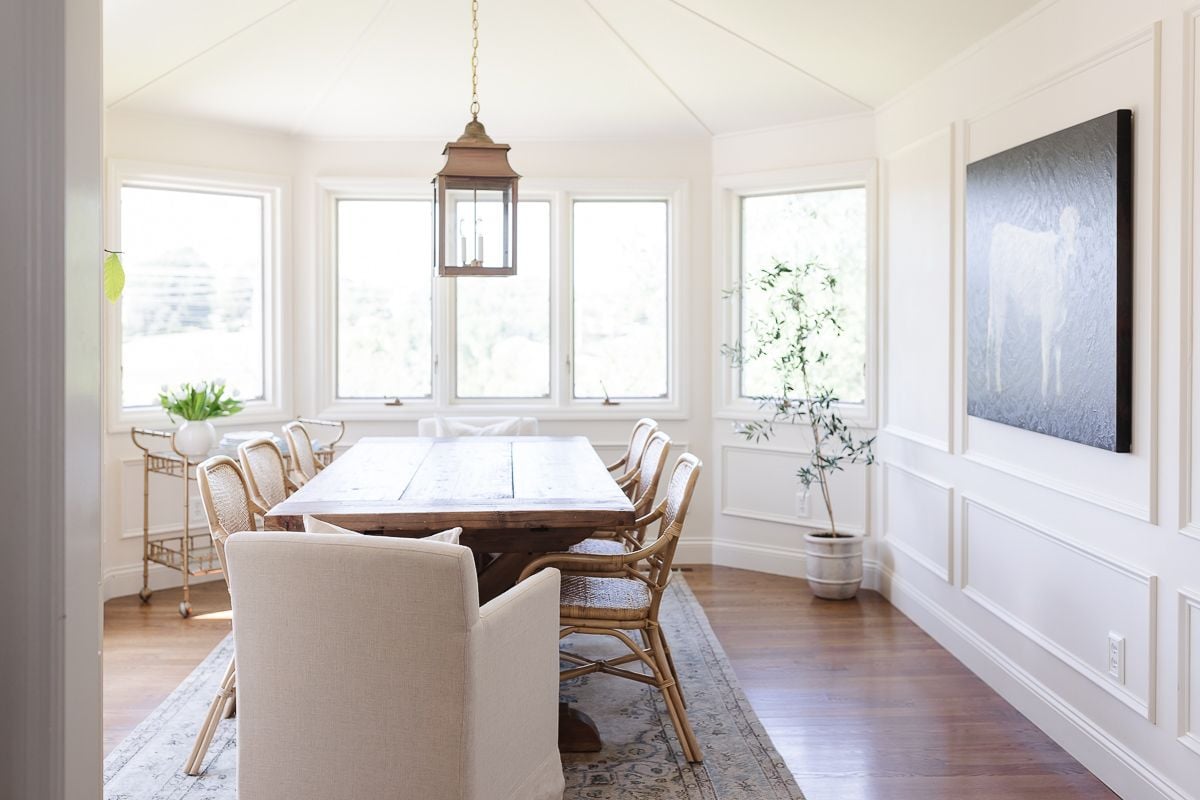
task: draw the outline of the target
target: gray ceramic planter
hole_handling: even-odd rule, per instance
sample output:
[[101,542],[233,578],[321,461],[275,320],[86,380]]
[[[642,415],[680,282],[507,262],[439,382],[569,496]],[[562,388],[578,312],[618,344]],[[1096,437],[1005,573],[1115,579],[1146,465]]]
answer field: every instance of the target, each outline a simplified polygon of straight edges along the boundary
[[806,534],[805,539],[805,553],[806,575],[811,589],[816,596],[824,599],[839,600],[853,598],[861,584],[863,576],[863,538],[858,535],[841,534],[836,538],[823,534]]

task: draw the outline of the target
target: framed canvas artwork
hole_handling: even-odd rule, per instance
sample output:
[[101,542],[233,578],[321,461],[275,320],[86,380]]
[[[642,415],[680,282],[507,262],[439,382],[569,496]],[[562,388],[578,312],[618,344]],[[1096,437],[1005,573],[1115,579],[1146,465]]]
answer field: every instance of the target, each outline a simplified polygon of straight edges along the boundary
[[966,174],[966,296],[968,413],[973,416],[1116,452],[1129,452],[1131,446],[1133,205],[1132,188],[1132,111],[1119,110],[968,164]]

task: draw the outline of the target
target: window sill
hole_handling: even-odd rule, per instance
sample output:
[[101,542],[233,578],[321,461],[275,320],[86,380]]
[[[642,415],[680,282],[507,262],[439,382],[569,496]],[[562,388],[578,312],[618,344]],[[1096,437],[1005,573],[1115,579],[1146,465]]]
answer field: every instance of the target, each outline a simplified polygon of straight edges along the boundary
[[322,418],[370,422],[381,421],[413,421],[430,416],[529,416],[548,421],[633,421],[646,416],[652,416],[660,420],[680,421],[688,419],[688,413],[676,402],[623,401],[616,405],[604,406],[600,400],[593,403],[577,403],[567,406],[496,401],[485,403],[467,403],[437,406],[427,401],[415,400],[400,406],[389,406],[383,401],[339,401],[325,406],[318,416]]
[[[252,425],[263,425],[290,420],[294,415],[279,405],[260,402],[249,404],[241,411],[231,416],[209,419],[218,429],[245,429]],[[163,430],[175,430],[183,421],[172,422],[163,411],[156,409],[143,410],[123,410],[108,424],[108,433],[112,434],[127,433],[131,427],[142,427]]]

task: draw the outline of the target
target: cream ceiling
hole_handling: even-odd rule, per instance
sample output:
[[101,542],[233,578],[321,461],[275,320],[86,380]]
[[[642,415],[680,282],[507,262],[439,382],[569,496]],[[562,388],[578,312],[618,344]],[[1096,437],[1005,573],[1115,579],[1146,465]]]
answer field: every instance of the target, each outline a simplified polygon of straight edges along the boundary
[[[728,133],[863,111],[872,108],[1032,5],[1035,0],[480,0],[480,118],[502,139],[664,138]],[[470,32],[468,0],[105,0],[105,99],[110,109],[190,116],[314,137],[442,139],[459,130],[468,117]]]

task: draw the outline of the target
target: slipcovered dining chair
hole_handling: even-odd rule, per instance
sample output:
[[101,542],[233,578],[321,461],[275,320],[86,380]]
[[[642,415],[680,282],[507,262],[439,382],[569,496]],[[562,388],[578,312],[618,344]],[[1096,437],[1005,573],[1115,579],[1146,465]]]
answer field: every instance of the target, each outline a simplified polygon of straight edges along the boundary
[[238,458],[253,502],[263,514],[282,501],[297,487],[288,475],[287,463],[278,446],[270,439],[264,437],[242,443],[238,448]]
[[559,573],[547,570],[480,607],[474,560],[470,549],[453,544],[398,538],[269,532],[232,535],[226,544],[239,675],[238,795],[253,800],[347,800],[351,798],[388,798],[392,800],[560,800],[565,786],[557,745]]
[[[652,685],[661,692],[687,761],[700,762],[703,758],[701,748],[687,718],[686,705],[666,638],[658,619],[661,602],[671,576],[671,566],[702,464],[693,454],[681,454],[671,473],[665,498],[649,515],[637,521],[641,527],[659,521],[658,537],[651,543],[631,552],[612,555],[550,554],[532,560],[522,573],[521,581],[548,567],[561,569],[560,638],[576,634],[616,637],[631,653],[617,658],[594,660],[563,650],[559,658],[576,666],[560,671],[560,681],[598,672],[626,678]],[[632,671],[623,666],[639,661],[649,672]],[[626,631],[639,631],[642,644],[638,645]],[[611,573],[614,566],[621,574]]]
[[[256,530],[255,513],[266,513],[253,500],[248,482],[235,461],[227,456],[214,456],[196,466],[196,478],[212,541],[228,583],[228,570],[226,562],[225,543],[231,533]],[[199,731],[193,748],[184,765],[185,773],[198,776],[204,758],[221,719],[232,715],[236,701],[236,674],[235,661],[232,657]]]
[[658,430],[658,425],[656,421],[650,418],[642,418],[636,422],[631,432],[630,438],[625,451],[618,460],[606,466],[607,470],[612,473],[615,480],[629,493],[629,486],[639,467],[644,449],[649,439]]
[[531,417],[447,417],[437,416],[418,419],[418,436],[425,437],[496,436],[533,436],[538,434],[538,419]]
[[[613,531],[598,531],[589,538],[570,547],[569,552],[578,554],[617,555],[640,548],[645,540],[646,524],[636,527],[644,519],[648,518],[653,508],[663,470],[667,461],[671,438],[663,431],[655,431],[647,442],[640,460],[635,481],[631,482],[636,520],[635,527]],[[621,567],[613,566],[613,571],[619,571]]]

